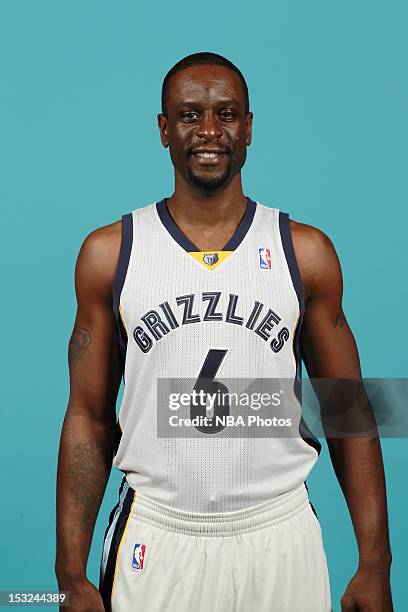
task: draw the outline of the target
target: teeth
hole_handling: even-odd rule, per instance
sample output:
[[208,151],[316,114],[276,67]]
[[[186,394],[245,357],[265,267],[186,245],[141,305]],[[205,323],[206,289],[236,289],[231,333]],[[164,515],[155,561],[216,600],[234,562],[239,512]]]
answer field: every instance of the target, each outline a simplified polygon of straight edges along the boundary
[[216,153],[204,152],[199,152],[195,155],[204,159],[213,159],[217,157],[217,155]]

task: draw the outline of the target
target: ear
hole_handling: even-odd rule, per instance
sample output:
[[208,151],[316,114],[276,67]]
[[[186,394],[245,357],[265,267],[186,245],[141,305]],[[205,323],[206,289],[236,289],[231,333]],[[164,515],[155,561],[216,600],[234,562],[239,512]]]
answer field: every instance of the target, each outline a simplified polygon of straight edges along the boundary
[[246,143],[248,147],[251,144],[252,138],[252,132],[253,118],[253,114],[254,113],[250,112],[246,115],[245,123],[246,121]]
[[168,120],[166,116],[162,113],[159,113],[157,119],[158,117],[158,125],[162,144],[166,149],[168,146]]

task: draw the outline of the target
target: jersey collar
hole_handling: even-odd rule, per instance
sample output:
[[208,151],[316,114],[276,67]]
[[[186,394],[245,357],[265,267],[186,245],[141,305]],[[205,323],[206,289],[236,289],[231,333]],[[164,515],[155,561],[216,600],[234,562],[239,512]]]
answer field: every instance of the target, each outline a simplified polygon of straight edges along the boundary
[[[167,204],[167,198],[163,198],[162,200],[156,203],[157,212],[162,223],[166,229],[177,243],[187,252],[200,252],[200,249],[195,245],[190,240],[179,228],[171,216]],[[252,224],[256,208],[256,202],[247,197],[247,206],[244,214],[233,235],[221,251],[234,251],[240,244],[246,235]]]

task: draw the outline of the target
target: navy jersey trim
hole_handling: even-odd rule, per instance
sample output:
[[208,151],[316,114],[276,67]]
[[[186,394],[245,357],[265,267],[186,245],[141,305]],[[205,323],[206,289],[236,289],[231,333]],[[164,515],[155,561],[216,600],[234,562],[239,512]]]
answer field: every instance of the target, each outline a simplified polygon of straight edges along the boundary
[[283,248],[294,288],[296,292],[298,299],[300,313],[295,335],[294,348],[296,359],[296,375],[300,380],[301,376],[300,334],[301,326],[302,325],[305,306],[304,303],[304,298],[303,285],[296,258],[293,246],[288,214],[279,210],[279,226]]
[[[279,211],[279,226],[282,244],[294,288],[298,299],[299,307],[299,317],[295,333],[293,347],[296,363],[296,376],[294,384],[295,389],[295,393],[301,403],[301,389],[302,363],[300,339],[305,307],[303,285],[293,246],[288,213]],[[302,438],[320,454],[322,448],[319,441],[310,430],[302,415],[299,424],[299,433]]]
[[[201,251],[179,228],[171,216],[167,204],[167,198],[165,198],[156,203],[157,212],[161,221],[166,229],[177,243],[187,252],[199,252]],[[256,203],[247,197],[247,206],[244,214],[234,234],[221,251],[231,251],[236,249],[242,241],[250,228],[255,214],[256,207]]]
[[122,216],[122,227],[121,244],[113,291],[113,309],[118,327],[119,337],[119,344],[123,365],[125,360],[127,343],[127,333],[120,315],[119,309],[121,292],[123,288],[129,263],[133,239],[133,217],[132,213],[128,213]]
[[321,451],[322,446],[318,439],[314,435],[309,428],[303,416],[301,416],[299,424],[299,434],[304,440],[306,442],[315,449],[319,456]]
[[[103,577],[100,578],[99,590],[106,610],[111,610],[111,599],[116,563],[119,546],[129,517],[135,492],[131,487],[129,487],[124,500],[122,509],[118,518],[113,535],[108,556],[106,567]],[[116,506],[111,513],[111,517],[113,518]],[[122,490],[124,483],[122,480],[121,489]]]
[[118,450],[122,436],[122,430],[119,422],[119,418],[117,418],[116,423],[114,434],[114,456],[115,456]]
[[174,239],[185,251],[190,252],[195,252],[200,251],[188,238],[180,229],[175,222],[171,216],[167,206],[167,197],[156,203],[156,208],[160,219],[166,229]]
[[248,232],[252,224],[254,217],[256,209],[256,202],[247,197],[247,207],[245,212],[234,234],[224,247],[222,250],[227,251],[232,251],[236,249],[242,241]]
[[[312,510],[318,520],[319,520],[319,518],[317,514],[316,510],[309,497],[309,503]],[[309,491],[306,480],[304,482],[306,490],[308,494],[308,498],[309,496]]]

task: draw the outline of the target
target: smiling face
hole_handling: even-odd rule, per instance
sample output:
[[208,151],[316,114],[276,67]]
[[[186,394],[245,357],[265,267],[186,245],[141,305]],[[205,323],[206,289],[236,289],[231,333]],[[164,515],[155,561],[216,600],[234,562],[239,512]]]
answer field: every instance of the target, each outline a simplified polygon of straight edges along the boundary
[[211,65],[198,65],[180,70],[171,78],[167,106],[167,116],[159,114],[158,118],[162,144],[169,147],[171,158],[176,171],[186,182],[202,191],[208,192],[217,190],[229,184],[240,171],[246,159],[246,148],[251,143],[252,113],[245,113],[246,100],[240,77],[232,70],[223,66]]

